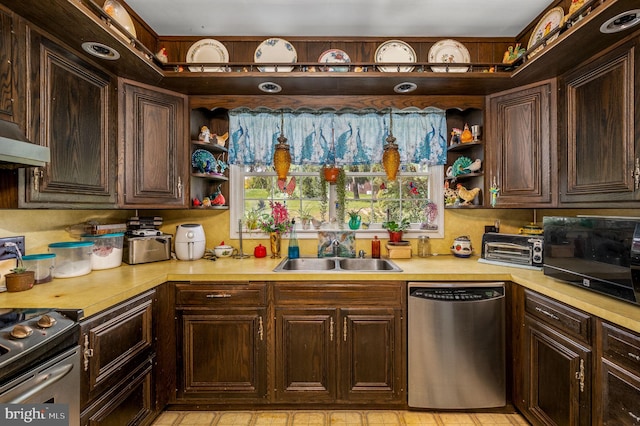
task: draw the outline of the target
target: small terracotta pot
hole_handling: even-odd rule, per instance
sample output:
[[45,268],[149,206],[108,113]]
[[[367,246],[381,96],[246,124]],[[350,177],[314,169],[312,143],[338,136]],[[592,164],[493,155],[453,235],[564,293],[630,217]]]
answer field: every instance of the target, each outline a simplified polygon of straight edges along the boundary
[[5,275],[6,285],[8,292],[18,292],[28,290],[32,288],[34,284],[35,280],[35,271],[25,271],[27,272],[15,273],[10,273]]
[[402,241],[402,239],[403,231],[389,231],[389,238],[390,242],[397,242],[395,243]]

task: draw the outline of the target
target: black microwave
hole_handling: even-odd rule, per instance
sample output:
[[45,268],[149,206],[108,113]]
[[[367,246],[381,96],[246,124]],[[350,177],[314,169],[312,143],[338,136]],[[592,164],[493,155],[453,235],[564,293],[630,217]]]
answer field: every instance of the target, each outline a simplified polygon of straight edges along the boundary
[[543,270],[545,275],[612,297],[636,304],[640,304],[640,218],[602,217],[552,217],[543,218],[544,238]]

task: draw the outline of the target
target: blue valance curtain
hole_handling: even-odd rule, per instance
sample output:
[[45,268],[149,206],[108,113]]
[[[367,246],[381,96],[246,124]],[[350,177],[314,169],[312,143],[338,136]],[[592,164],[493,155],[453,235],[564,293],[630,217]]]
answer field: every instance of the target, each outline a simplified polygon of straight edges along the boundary
[[[274,148],[281,133],[281,123],[284,123],[284,134],[289,145],[293,164],[305,164],[322,165],[326,164],[349,165],[376,164],[381,162],[384,145],[389,134],[390,112],[372,111],[299,110],[293,111],[280,111],[264,109],[254,110],[241,108],[229,111],[230,128],[229,163],[239,165],[272,164]],[[445,111],[435,108],[420,109],[391,110],[392,134],[397,140],[402,163],[420,163],[434,165],[446,164],[447,131]]]

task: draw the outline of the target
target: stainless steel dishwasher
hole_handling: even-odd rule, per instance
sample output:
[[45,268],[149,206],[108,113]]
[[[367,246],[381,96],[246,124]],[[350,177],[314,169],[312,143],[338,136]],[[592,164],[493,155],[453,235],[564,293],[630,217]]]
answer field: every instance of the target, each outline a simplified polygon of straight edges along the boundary
[[452,283],[442,282],[410,282],[408,286],[408,403],[411,408],[467,409],[501,407],[506,405],[505,328],[505,287],[503,282]]

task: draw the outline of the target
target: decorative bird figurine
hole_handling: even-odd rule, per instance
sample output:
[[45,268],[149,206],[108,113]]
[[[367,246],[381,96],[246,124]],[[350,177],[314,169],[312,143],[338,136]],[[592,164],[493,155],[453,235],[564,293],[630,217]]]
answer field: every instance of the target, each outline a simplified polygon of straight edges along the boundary
[[476,172],[479,170],[480,170],[482,164],[482,160],[478,159],[477,158],[474,162],[467,166],[465,170],[467,170],[471,173],[472,172]]
[[229,134],[227,132],[222,135],[220,135],[214,134],[217,144],[224,147]]
[[168,57],[167,53],[166,48],[162,47],[155,55],[156,59],[162,63],[162,64],[166,64],[168,61]]
[[480,188],[474,188],[470,190],[466,189],[462,184],[457,184],[458,197],[464,201],[461,205],[470,205],[476,197],[480,191]]

